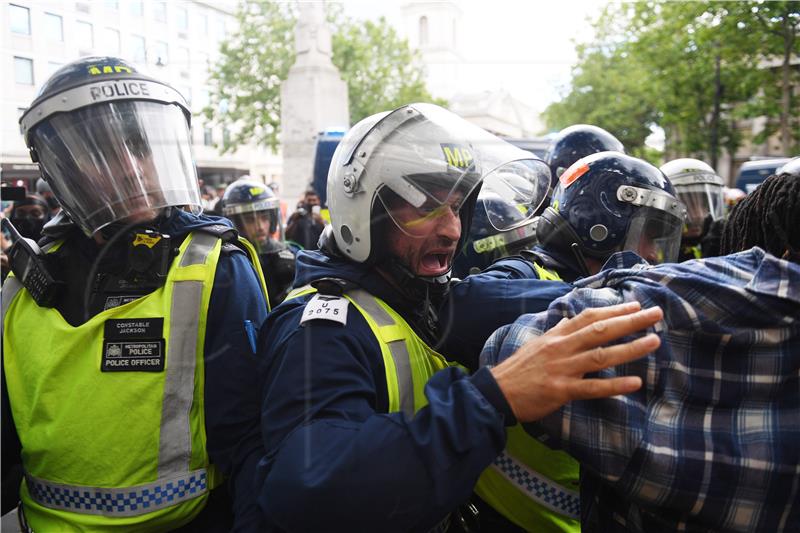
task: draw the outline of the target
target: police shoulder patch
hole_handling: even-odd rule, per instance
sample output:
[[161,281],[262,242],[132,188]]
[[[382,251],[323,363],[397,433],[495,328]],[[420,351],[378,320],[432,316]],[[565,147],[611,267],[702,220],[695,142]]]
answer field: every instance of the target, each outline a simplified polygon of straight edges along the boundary
[[307,302],[300,323],[302,325],[311,320],[327,320],[346,325],[349,302],[345,297],[341,296],[324,295],[317,293]]

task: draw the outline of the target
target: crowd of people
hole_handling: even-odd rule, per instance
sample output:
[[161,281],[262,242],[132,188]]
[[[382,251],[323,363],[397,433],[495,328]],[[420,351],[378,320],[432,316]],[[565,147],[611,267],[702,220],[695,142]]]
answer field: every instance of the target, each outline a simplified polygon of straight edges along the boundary
[[614,135],[594,125],[574,125],[559,132],[543,160],[432,104],[410,104],[365,118],[348,131],[335,152],[328,175],[326,208],[310,188],[288,220],[272,187],[246,176],[215,190],[199,185],[190,150],[191,110],[178,92],[116,57],[88,57],[56,70],[20,120],[22,133],[43,178],[7,215],[14,228],[4,263],[2,400],[2,513],[16,510],[22,531],[517,532],[799,531],[800,515],[800,158],[795,158],[734,206],[726,206],[723,180],[706,162],[686,157],[659,167],[629,154]]

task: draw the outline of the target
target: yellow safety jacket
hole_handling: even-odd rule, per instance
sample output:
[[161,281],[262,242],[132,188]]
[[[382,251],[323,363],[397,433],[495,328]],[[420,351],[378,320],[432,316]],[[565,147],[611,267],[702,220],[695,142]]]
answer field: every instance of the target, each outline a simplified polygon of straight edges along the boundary
[[[552,450],[524,432],[520,425],[508,429],[507,448],[482,475],[475,490],[481,498],[514,523],[531,531],[579,531],[578,464],[564,452]],[[361,289],[347,291],[344,296],[364,317],[380,345],[384,363],[389,402],[389,412],[402,412],[410,417],[428,403],[424,393],[424,385],[439,370],[455,365],[424,343],[403,318],[380,299]],[[316,292],[314,288],[305,287],[293,290],[286,299]]]
[[[67,323],[56,309],[39,307],[12,275],[3,286],[4,367],[13,418],[22,446],[22,459],[25,475],[20,492],[25,518],[32,531],[159,531],[173,529],[191,521],[204,508],[209,491],[222,481],[207,455],[204,413],[204,346],[208,308],[222,241],[215,235],[195,231],[184,240],[162,287],[129,303],[103,311],[76,328]],[[257,259],[253,264],[265,286]],[[257,255],[249,246],[250,261]]]
[[[475,491],[484,501],[506,518],[525,530],[535,532],[580,532],[579,464],[565,452],[553,450],[526,433],[521,425],[517,424],[507,429],[507,441],[506,448],[480,477]],[[532,262],[539,279],[543,280],[560,281],[559,273]]]

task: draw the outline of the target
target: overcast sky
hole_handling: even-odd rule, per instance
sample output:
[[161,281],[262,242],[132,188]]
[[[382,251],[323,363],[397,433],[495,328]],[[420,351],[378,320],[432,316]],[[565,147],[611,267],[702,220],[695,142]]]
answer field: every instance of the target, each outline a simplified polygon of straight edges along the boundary
[[[469,63],[469,92],[502,88],[508,90],[513,96],[541,111],[551,102],[559,99],[559,90],[569,82],[571,68],[576,60],[575,43],[589,41],[592,37],[590,19],[595,19],[606,2],[595,0],[458,0],[462,10],[461,46],[464,59]],[[375,19],[382,15],[398,29],[402,24],[400,0],[365,1],[361,0],[344,0],[345,11],[354,18]]]

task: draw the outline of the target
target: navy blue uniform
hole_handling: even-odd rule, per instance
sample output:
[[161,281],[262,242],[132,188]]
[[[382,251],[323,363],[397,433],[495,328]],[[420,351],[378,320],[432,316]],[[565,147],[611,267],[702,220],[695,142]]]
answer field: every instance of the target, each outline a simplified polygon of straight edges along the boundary
[[[453,367],[439,372],[429,381],[425,389],[429,404],[410,419],[399,413],[389,413],[385,372],[380,346],[362,315],[350,305],[346,325],[318,319],[299,326],[304,304],[312,297],[308,295],[286,301],[271,313],[259,339],[260,374],[264,393],[261,424],[266,454],[258,467],[256,490],[270,531],[424,531],[434,526],[469,497],[477,478],[505,446],[505,425],[515,422],[512,412],[490,372],[484,369],[471,376]],[[315,252],[299,253],[295,286],[302,286],[322,277],[338,277],[352,282],[381,299],[407,320],[417,302],[407,301],[372,268]],[[465,296],[493,294],[494,302],[511,293],[511,279],[529,273],[522,259],[514,259],[491,273],[477,275],[464,289]],[[485,306],[473,309],[486,338],[495,328]],[[494,281],[483,286],[480,279]]]

